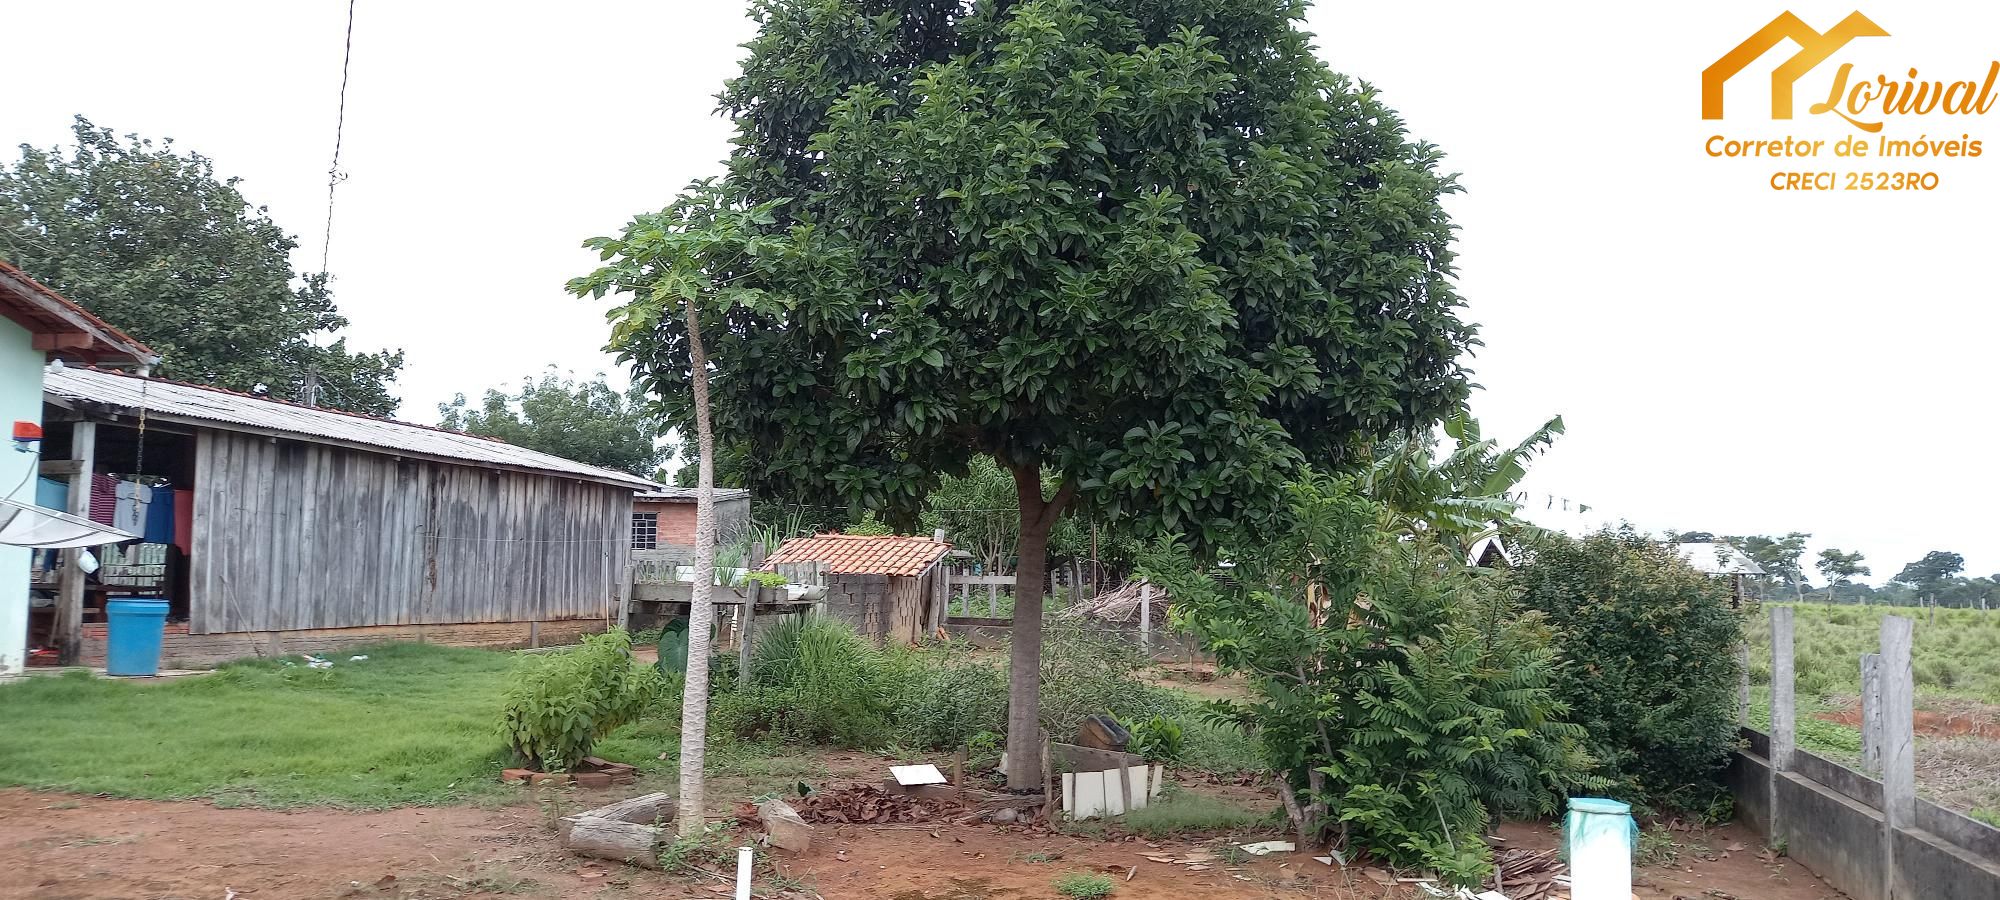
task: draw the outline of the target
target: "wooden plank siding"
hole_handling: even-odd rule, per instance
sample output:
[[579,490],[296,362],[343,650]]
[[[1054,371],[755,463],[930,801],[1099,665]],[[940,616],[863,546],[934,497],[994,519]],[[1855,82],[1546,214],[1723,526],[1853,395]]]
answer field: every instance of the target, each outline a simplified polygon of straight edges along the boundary
[[500,471],[204,428],[198,431],[191,564],[191,623],[193,634],[604,618],[616,596],[629,550],[631,489],[562,476]]

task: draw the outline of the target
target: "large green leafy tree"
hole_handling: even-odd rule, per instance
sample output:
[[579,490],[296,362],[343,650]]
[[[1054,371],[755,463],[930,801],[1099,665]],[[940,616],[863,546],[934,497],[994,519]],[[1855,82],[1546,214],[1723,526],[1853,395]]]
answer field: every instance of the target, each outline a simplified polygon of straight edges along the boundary
[[[745,481],[762,495],[839,496],[907,527],[939,479],[986,455],[1012,476],[1018,507],[1019,584],[1010,673],[1010,784],[1039,785],[1036,676],[1048,534],[1077,505],[1143,532],[1173,529],[1205,544],[1270,523],[1280,487],[1306,462],[1350,466],[1375,436],[1436,421],[1463,401],[1467,388],[1459,354],[1474,339],[1452,286],[1451,226],[1438,201],[1456,185],[1437,171],[1439,151],[1413,139],[1372,90],[1334,73],[1313,54],[1296,0],[762,0],[743,72],[721,94],[739,129],[722,192],[736,205],[776,204],[771,230],[793,246],[736,271],[708,274],[766,288],[768,302],[704,307],[718,438],[744,450]],[[682,415],[690,392],[684,328],[667,315],[621,331],[619,349]]]
[[622,393],[610,387],[602,376],[586,381],[571,380],[550,371],[535,379],[524,379],[518,395],[489,389],[478,406],[472,406],[461,393],[451,403],[439,405],[441,427],[488,437],[573,460],[648,477],[656,476],[671,450],[656,444],[657,420],[647,409],[643,394],[636,390]]
[[77,146],[45,150],[23,145],[20,162],[0,172],[0,256],[150,346],[164,358],[157,372],[166,377],[250,392],[261,383],[273,398],[306,400],[310,380],[317,405],[386,416],[398,406],[390,385],[403,362],[403,354],[349,352],[343,339],[318,347],[312,339],[347,325],[334,306],[325,274],[299,276],[290,265],[296,241],[239,193],[236,178],[218,179],[209,158],[130,135],[123,141],[79,116],[73,128]]
[[1905,566],[1891,581],[1908,585],[1925,594],[1934,593],[1944,586],[1965,567],[1962,555],[1954,552],[1934,550],[1927,553],[1920,559]]

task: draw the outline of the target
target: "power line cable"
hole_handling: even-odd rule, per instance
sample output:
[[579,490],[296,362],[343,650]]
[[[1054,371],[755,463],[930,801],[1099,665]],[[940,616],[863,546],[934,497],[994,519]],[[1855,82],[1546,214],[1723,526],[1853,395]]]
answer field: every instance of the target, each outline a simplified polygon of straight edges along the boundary
[[349,0],[347,14],[340,87],[338,97],[336,132],[329,172],[327,214],[323,237],[321,274],[325,275],[329,268],[331,234],[334,219],[335,189],[343,179],[339,167],[344,132],[345,102],[349,78],[355,5],[356,0]]

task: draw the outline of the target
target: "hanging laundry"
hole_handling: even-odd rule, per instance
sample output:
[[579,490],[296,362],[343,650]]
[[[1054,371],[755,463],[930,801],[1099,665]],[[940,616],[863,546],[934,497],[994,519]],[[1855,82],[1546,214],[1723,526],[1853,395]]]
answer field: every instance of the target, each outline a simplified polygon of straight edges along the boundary
[[151,500],[153,489],[149,486],[133,481],[121,481],[116,484],[116,497],[113,527],[135,534],[144,533],[146,522],[146,510]]
[[150,544],[167,544],[173,542],[174,534],[175,512],[176,491],[155,488],[151,502],[147,507],[144,518],[143,540]]
[[191,490],[174,490],[173,495],[173,520],[172,543],[184,554],[191,554],[193,495]]
[[117,502],[117,487],[120,481],[112,475],[94,474],[91,479],[90,492],[90,520],[105,525],[114,525]]

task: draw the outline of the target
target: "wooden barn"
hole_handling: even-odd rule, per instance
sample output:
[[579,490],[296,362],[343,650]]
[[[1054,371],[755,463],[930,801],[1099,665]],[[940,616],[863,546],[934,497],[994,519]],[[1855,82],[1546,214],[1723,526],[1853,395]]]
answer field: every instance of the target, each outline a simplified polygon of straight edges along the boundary
[[564,642],[605,627],[628,560],[634,491],[654,486],[644,479],[474,436],[215,389],[91,369],[52,370],[44,379],[45,468],[68,476],[51,487],[90,492],[92,502],[69,501],[92,512],[107,488],[123,499],[131,484],[146,485],[151,498],[140,541],[101,551],[103,566],[80,591],[59,591],[59,573],[36,571],[30,581],[81,607],[81,633],[47,638],[79,649],[85,663],[103,658],[103,600],[119,594],[159,595],[171,601],[164,655],[167,665],[194,665],[247,656],[343,649],[367,642],[404,639],[487,646]]
[[784,563],[820,562],[826,578],[825,611],[850,623],[861,634],[883,642],[915,642],[944,625],[946,580],[941,564],[953,548],[949,542],[933,538],[891,535],[876,536],[827,533],[790,539],[766,560],[765,569]]

